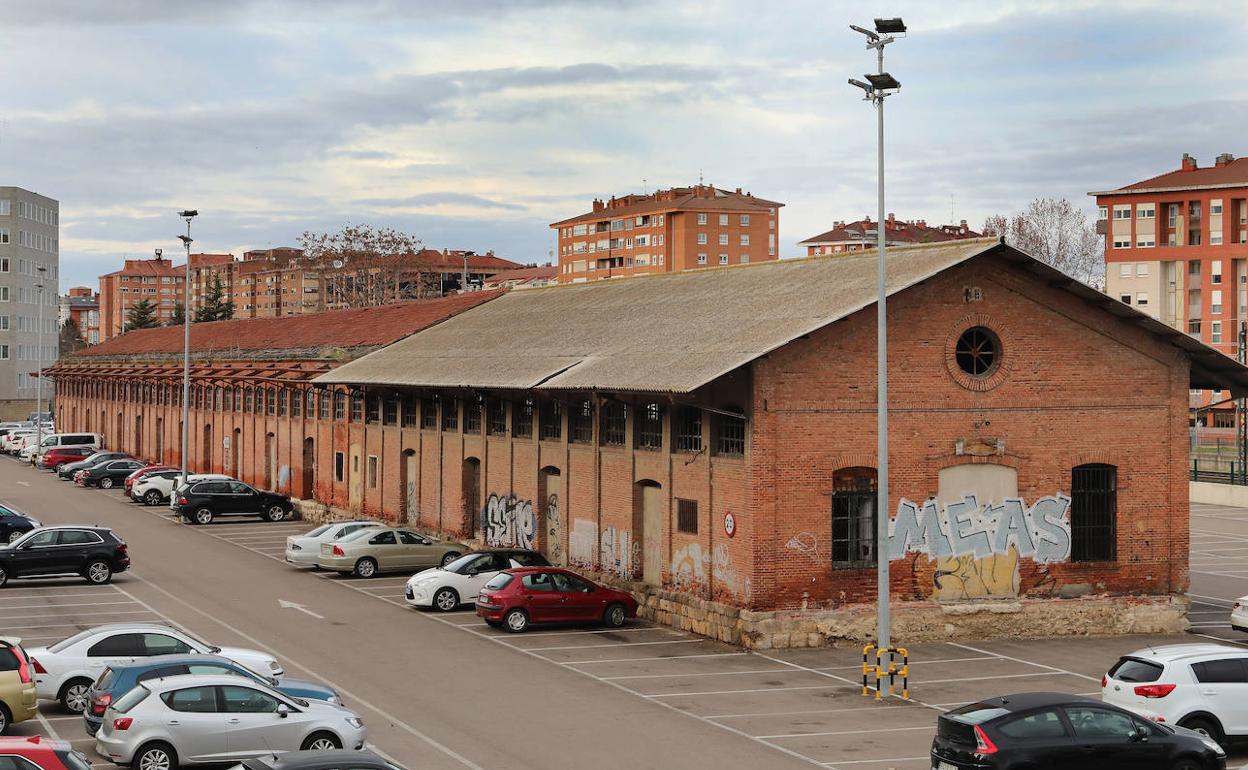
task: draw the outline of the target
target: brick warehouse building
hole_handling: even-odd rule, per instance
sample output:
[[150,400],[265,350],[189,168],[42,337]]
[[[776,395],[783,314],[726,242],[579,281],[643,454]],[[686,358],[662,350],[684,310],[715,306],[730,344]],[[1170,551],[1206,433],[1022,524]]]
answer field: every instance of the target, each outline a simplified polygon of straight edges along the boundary
[[[206,420],[257,424],[251,435],[286,434],[291,461],[300,442],[313,439],[317,502],[344,512],[382,515],[432,531],[542,549],[554,561],[598,572],[646,592],[646,615],[750,646],[798,646],[872,635],[874,587],[874,254],[825,257],[508,293],[288,388],[318,405],[315,419],[274,409],[266,415],[193,411],[193,432]],[[1248,393],[1248,370],[1217,352],[991,239],[897,249],[889,272],[893,535],[890,541],[897,638],[1176,630],[1184,625],[1188,538],[1186,428],[1188,387],[1217,387]],[[126,362],[113,355],[72,358],[58,365],[62,417],[101,408],[82,396],[88,359],[113,367]],[[254,439],[241,455],[245,479],[276,475]],[[127,415],[142,408],[113,399],[101,406]]]

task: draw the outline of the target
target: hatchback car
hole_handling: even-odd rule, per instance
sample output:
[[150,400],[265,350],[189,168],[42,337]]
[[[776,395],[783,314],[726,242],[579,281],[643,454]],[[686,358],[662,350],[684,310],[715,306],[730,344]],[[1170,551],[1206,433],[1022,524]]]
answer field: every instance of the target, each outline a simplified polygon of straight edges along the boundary
[[52,448],[39,455],[35,462],[36,467],[55,471],[67,463],[80,461],[98,451],[89,447],[64,446]]
[[1209,736],[1221,744],[1231,739],[1248,737],[1248,649],[1228,645],[1199,643],[1170,645],[1141,649],[1119,659],[1102,679],[1102,699],[1154,721],[1180,725]]
[[88,487],[97,486],[102,489],[110,489],[115,486],[123,484],[125,479],[134,471],[145,466],[141,461],[133,459],[115,459],[94,465],[75,475],[75,483],[81,486]]
[[384,527],[364,529],[333,542],[321,544],[317,565],[323,569],[353,574],[358,577],[369,578],[384,572],[405,571],[448,564],[470,549],[462,543],[442,541],[404,529]]
[[405,603],[415,607],[432,607],[445,612],[452,611],[464,603],[475,603],[477,595],[485,584],[503,570],[517,567],[550,566],[543,554],[530,550],[502,549],[469,553],[442,567],[417,573],[408,580],[405,590]]
[[183,631],[159,624],[143,623],[119,623],[105,625],[82,631],[47,647],[30,648],[29,652],[34,666],[39,697],[46,700],[58,699],[65,708],[74,713],[79,713],[88,706],[88,692],[105,667],[126,665],[151,656],[174,655],[220,655],[264,676],[282,677],[283,669],[272,655],[251,649],[213,646]]
[[33,530],[7,545],[0,545],[0,587],[4,587],[10,579],[67,575],[80,575],[90,583],[100,585],[110,582],[114,574],[128,569],[131,563],[127,544],[108,527],[58,526]]
[[612,628],[623,626],[628,618],[636,616],[638,604],[631,594],[597,584],[568,570],[548,567],[507,569],[486,583],[476,600],[476,613],[492,626],[501,626],[513,633],[524,632],[531,624],[579,622],[601,623]]
[[31,530],[41,526],[40,522],[35,518],[14,510],[4,505],[0,505],[0,544],[13,542]]
[[0,734],[4,733],[11,724],[25,721],[37,717],[37,694],[33,668],[19,638],[0,636]]
[[363,749],[368,734],[360,717],[346,708],[325,702],[292,698],[260,684],[230,676],[178,676],[145,681],[109,706],[96,737],[96,751],[118,765],[175,770],[180,766],[240,761],[260,755],[302,750]]
[[123,487],[127,494],[131,493],[134,485],[141,479],[147,476],[158,472],[176,470],[170,466],[156,463],[146,465],[134,471],[125,479]]
[[91,766],[85,755],[73,749],[67,741],[51,740],[42,736],[0,738],[0,757],[22,761],[12,761],[7,767],[17,770],[90,770]]
[[380,522],[368,520],[359,521],[331,522],[319,526],[304,535],[287,537],[285,559],[288,563],[298,566],[317,566],[322,543],[331,542],[347,536],[362,529],[383,526]]
[[230,480],[226,481],[203,481],[192,483],[178,490],[174,510],[186,520],[194,524],[209,524],[219,516],[260,516],[270,522],[282,521],[288,518],[292,510],[290,498],[285,495],[259,490],[241,481]]
[[1076,695],[1040,692],[994,697],[955,709],[939,716],[931,750],[932,770],[1002,770],[1046,768],[1070,768],[1074,770],[1225,770],[1226,755],[1214,740],[1185,728],[1150,722],[1120,708]]
[[328,686],[309,681],[286,678],[280,681],[275,678],[255,673],[238,663],[220,655],[163,655],[139,659],[132,663],[106,667],[87,693],[90,706],[83,711],[84,727],[88,735],[95,736],[108,705],[142,682],[152,679],[190,674],[201,675],[233,675],[249,679],[274,688],[288,696],[341,704],[341,699],[337,692]]
[[88,456],[81,461],[65,463],[57,470],[58,478],[72,480],[79,470],[83,470],[96,464],[112,460],[129,458],[125,452],[101,451]]

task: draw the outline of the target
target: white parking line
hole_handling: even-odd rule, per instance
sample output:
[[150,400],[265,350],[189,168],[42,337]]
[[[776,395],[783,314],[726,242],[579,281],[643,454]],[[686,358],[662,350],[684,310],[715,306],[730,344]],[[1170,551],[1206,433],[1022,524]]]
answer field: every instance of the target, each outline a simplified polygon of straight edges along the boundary
[[[863,710],[863,705],[847,708],[787,711],[781,712],[758,712],[712,715],[706,716],[707,719],[728,719],[762,717],[798,716],[807,715],[854,712],[859,712]],[[907,706],[892,706],[882,705],[873,707],[873,711],[905,709]]]
[[[86,617],[120,615],[147,614],[148,610],[108,610],[101,612],[78,612],[68,613],[73,618]],[[61,613],[54,613],[50,614],[26,615],[19,615],[11,616],[6,614],[4,617],[5,622],[22,619],[36,619],[45,618],[49,619],[59,617],[63,614]]]
[[775,739],[851,735],[923,730],[930,731],[934,728],[930,725],[922,725],[922,726],[852,730],[840,731],[796,733],[769,735],[756,736],[763,739]]
[[760,688],[691,692],[666,693],[650,694],[636,693],[648,698],[661,698],[707,696],[718,695],[737,694],[774,693],[793,691],[843,688],[847,686],[843,684],[830,684],[826,685],[814,685],[768,688]]
[[[653,657],[636,657],[598,660],[568,661],[551,661],[563,666],[595,665],[599,664],[633,662],[660,661],[685,660],[695,658],[728,657],[742,656],[752,654],[741,652],[731,653],[708,653],[688,655]],[[604,677],[599,677],[588,672],[581,672],[587,675],[606,681]]]
[[654,645],[684,644],[710,642],[714,640],[704,638],[685,639],[645,642],[621,642],[606,644],[580,645],[530,648],[512,646],[516,649],[531,652],[590,649],[603,648],[630,647]]
[[761,669],[733,671],[704,672],[681,674],[672,674],[674,673],[615,676],[602,677],[610,681],[645,679],[671,679],[691,677],[723,676],[776,673],[789,671],[789,669],[775,668]]
[[952,646],[987,655],[996,655],[1001,658],[1024,664],[1047,669],[1055,672],[1067,674],[1086,680],[1100,682],[1098,678],[1074,672],[1056,667],[1038,663],[1019,658],[993,652],[968,645],[954,642],[947,643]]
[[1228,607],[1232,607],[1233,601],[1218,597],[1214,597],[1190,593],[1187,595],[1199,599],[1203,603]]
[[60,609],[70,607],[90,606],[93,607],[107,605],[127,605],[132,602],[126,601],[117,601],[115,602],[95,602],[83,603],[61,604],[50,604],[46,603],[29,605],[20,605],[0,606],[0,610],[39,609]]
[[874,763],[883,763],[904,762],[925,760],[930,760],[930,754],[925,756],[860,760],[852,760],[822,763],[823,766],[833,770],[842,765],[856,765]]

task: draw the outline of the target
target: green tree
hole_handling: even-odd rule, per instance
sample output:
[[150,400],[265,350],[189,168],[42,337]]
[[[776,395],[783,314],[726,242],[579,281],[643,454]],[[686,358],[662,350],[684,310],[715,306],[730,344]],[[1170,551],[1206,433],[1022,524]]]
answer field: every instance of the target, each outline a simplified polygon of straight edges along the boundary
[[87,347],[87,343],[83,338],[79,327],[73,317],[67,319],[61,327],[58,343],[59,354],[63,356],[77,351]]
[[159,325],[156,315],[156,307],[151,300],[144,299],[131,306],[126,315],[126,322],[124,331],[128,332],[137,329],[152,328]]
[[234,311],[234,306],[232,301],[225,299],[224,294],[224,288],[219,275],[216,275],[204,299],[202,306],[196,309],[195,316],[195,322],[205,322],[232,319]]
[[167,323],[166,326],[180,326],[184,324],[186,316],[184,304],[181,302],[176,302],[174,308],[171,318]]

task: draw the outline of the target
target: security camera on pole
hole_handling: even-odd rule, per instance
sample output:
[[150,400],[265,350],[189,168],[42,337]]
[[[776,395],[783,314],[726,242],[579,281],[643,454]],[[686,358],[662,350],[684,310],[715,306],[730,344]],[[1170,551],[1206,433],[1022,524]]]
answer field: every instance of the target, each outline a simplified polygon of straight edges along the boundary
[[886,265],[886,247],[884,181],[884,99],[900,90],[900,83],[884,69],[884,47],[906,33],[906,27],[900,18],[883,19],[876,18],[874,31],[850,24],[851,29],[867,37],[867,48],[877,51],[877,73],[864,75],[866,82],[851,78],[847,82],[865,91],[864,99],[875,104],[878,119],[877,134],[878,211],[877,226],[878,276],[877,319],[877,488],[875,553],[877,564],[877,648],[882,651],[891,647],[888,535],[889,518],[887,374]]

